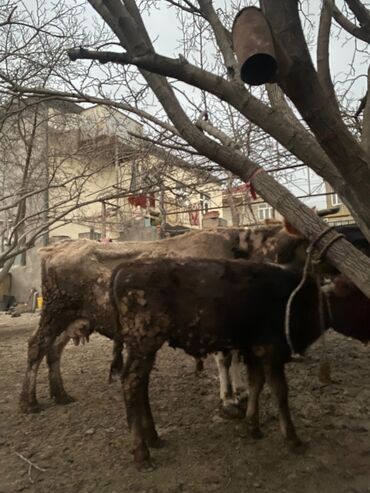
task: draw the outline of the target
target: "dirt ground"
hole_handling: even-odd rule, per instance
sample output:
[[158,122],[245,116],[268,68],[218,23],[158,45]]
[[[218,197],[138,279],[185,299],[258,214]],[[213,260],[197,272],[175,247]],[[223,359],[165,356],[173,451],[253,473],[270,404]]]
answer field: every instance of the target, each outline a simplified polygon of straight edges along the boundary
[[[291,454],[285,449],[279,432],[275,406],[268,390],[264,391],[261,406],[264,438],[255,442],[246,435],[243,421],[224,420],[218,416],[218,388],[215,367],[211,357],[206,361],[205,370],[199,377],[194,374],[194,361],[183,353],[166,347],[160,352],[151,382],[151,399],[158,430],[167,443],[165,448],[153,451],[153,457],[158,467],[151,473],[138,473],[132,463],[129,438],[119,383],[107,385],[111,348],[111,342],[95,334],[89,344],[82,347],[67,346],[63,361],[63,370],[66,388],[79,401],[64,407],[54,405],[48,398],[46,366],[40,370],[38,396],[45,409],[39,414],[23,415],[18,411],[18,399],[25,366],[27,339],[37,324],[37,315],[26,315],[13,319],[2,313],[0,317],[0,493],[26,492],[49,493],[197,493],[220,492],[241,493],[245,492],[314,493],[370,492],[370,349],[334,333],[326,337],[327,353],[331,358],[334,383],[324,387],[317,379],[319,360],[324,351],[321,343],[312,348],[305,362],[288,365],[288,376],[291,392],[291,407],[299,434],[308,444],[306,452],[300,455]],[[44,470],[33,469],[29,478],[27,463],[17,453]]]

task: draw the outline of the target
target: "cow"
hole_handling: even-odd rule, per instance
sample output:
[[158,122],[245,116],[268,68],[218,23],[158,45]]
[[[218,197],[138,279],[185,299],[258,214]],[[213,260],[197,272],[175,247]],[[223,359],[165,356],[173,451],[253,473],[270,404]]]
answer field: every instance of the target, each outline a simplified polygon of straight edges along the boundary
[[[122,332],[127,351],[122,381],[128,424],[133,437],[134,462],[139,469],[152,468],[148,447],[156,447],[162,444],[156,431],[149,403],[148,388],[150,373],[155,360],[156,353],[165,342],[175,348],[181,348],[190,356],[201,357],[216,351],[238,350],[243,356],[248,367],[249,393],[246,416],[252,437],[257,438],[261,436],[258,412],[259,397],[266,378],[278,403],[281,432],[289,447],[295,449],[301,445],[291,418],[288,403],[288,389],[283,368],[291,356],[291,350],[300,355],[327,329],[343,323],[358,331],[369,329],[370,319],[361,318],[352,319],[350,311],[351,300],[346,294],[331,287],[325,289],[328,303],[320,303],[320,289],[314,280],[308,279],[296,294],[290,309],[289,328],[291,347],[286,336],[286,308],[289,297],[301,280],[301,275],[280,265],[232,260],[202,259],[173,259],[167,258],[125,262],[113,271],[110,287],[110,296],[115,312],[117,325]],[[348,310],[337,311],[338,306],[347,306]],[[322,317],[319,309],[321,304],[323,310]]]
[[39,366],[45,355],[48,363],[50,396],[59,404],[67,404],[75,400],[65,391],[60,370],[60,361],[62,353],[69,340],[79,341],[85,339],[94,331],[114,340],[113,359],[110,372],[119,370],[122,364],[122,351],[123,341],[121,335],[116,331],[109,299],[109,281],[113,268],[126,259],[150,257],[169,257],[190,256],[197,257],[230,258],[241,255],[244,247],[241,243],[244,232],[238,229],[226,229],[219,232],[213,231],[190,232],[183,235],[158,241],[113,243],[103,244],[88,240],[64,241],[40,249],[42,281],[43,307],[38,328],[29,340],[27,368],[20,399],[21,410],[25,412],[37,412],[39,408],[36,396],[36,381]]

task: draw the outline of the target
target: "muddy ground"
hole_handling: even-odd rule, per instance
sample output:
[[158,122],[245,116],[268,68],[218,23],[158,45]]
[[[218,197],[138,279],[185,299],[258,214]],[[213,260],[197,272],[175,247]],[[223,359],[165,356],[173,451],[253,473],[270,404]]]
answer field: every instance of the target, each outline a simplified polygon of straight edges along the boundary
[[[17,403],[25,366],[27,338],[37,323],[37,315],[24,315],[16,320],[0,314],[0,493],[11,493],[20,491],[43,493],[203,493],[220,492],[241,493],[245,492],[314,493],[370,492],[370,349],[334,333],[327,336],[327,352],[331,358],[334,383],[325,387],[317,379],[319,358],[323,353],[323,346],[318,344],[303,363],[289,364],[288,375],[291,391],[291,406],[299,434],[309,445],[303,455],[293,455],[286,450],[279,433],[275,407],[269,392],[265,389],[261,405],[264,439],[255,441],[246,436],[243,422],[223,420],[217,413],[218,400],[216,372],[212,358],[208,358],[202,376],[195,376],[193,360],[180,351],[164,348],[160,353],[152,375],[151,394],[153,409],[159,432],[168,442],[164,449],[152,451],[158,469],[149,473],[137,473],[132,463],[129,438],[119,384],[107,385],[111,342],[95,334],[85,347],[67,346],[63,361],[63,371],[67,390],[79,400],[65,407],[55,406],[48,398],[46,368],[42,367],[39,380],[39,400],[45,406],[41,414],[27,415],[20,414]],[[45,470],[33,469],[29,478],[27,464],[17,453]]]

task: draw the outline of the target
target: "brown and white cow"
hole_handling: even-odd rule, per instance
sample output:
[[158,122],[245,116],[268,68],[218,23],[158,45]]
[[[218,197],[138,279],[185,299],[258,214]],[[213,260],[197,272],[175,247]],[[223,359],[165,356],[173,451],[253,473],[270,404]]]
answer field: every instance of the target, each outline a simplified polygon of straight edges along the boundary
[[120,333],[116,332],[109,296],[109,281],[113,268],[124,260],[149,257],[181,257],[186,256],[197,257],[232,258],[240,252],[240,230],[230,229],[221,232],[213,231],[190,232],[178,237],[148,242],[128,242],[103,244],[87,240],[62,242],[40,249],[42,273],[42,289],[44,304],[38,328],[29,340],[27,368],[20,400],[21,409],[26,412],[34,412],[39,409],[36,396],[36,382],[38,369],[42,359],[46,356],[49,372],[50,396],[59,404],[64,404],[75,400],[65,392],[60,367],[61,356],[65,346],[71,338],[77,341],[86,337],[94,331],[114,340],[114,355],[113,368],[122,362],[121,352],[123,341]]

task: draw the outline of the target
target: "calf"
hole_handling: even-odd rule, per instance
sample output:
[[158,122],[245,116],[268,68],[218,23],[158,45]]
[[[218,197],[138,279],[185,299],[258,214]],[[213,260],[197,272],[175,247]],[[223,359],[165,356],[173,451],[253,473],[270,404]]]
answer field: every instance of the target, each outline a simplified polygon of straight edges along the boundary
[[[133,434],[135,463],[139,469],[151,466],[148,448],[160,445],[149,403],[148,390],[149,377],[158,349],[167,341],[171,347],[181,348],[194,357],[201,357],[216,351],[239,350],[248,365],[249,395],[246,417],[253,437],[260,437],[258,409],[259,396],[266,378],[278,402],[280,424],[282,433],[289,445],[294,448],[300,445],[290,414],[288,403],[288,391],[283,366],[290,358],[290,351],[285,335],[284,327],[285,311],[288,298],[300,280],[300,276],[279,266],[241,261],[187,259],[182,261],[173,259],[150,259],[125,263],[114,270],[111,280],[110,296],[127,350],[123,376],[123,386],[128,424]],[[307,281],[295,297],[290,316],[290,336],[296,353],[301,353],[321,335],[321,328],[318,307],[318,289],[315,282]]]

